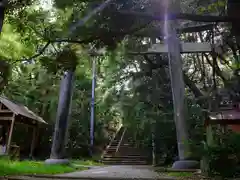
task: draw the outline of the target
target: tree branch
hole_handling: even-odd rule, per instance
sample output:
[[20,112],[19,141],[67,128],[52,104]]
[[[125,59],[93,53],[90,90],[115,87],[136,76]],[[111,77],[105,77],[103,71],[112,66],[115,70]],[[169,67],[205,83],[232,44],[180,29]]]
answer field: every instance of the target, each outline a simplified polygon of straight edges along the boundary
[[71,35],[77,28],[81,27],[91,18],[98,13],[99,13],[104,10],[108,5],[109,7],[110,2],[111,4],[113,0],[107,0],[100,5],[94,9],[88,14],[83,18],[76,23],[71,27],[70,28],[69,35]]
[[149,55],[144,54],[146,55],[143,55],[144,59],[149,63],[151,67],[155,65],[148,56]]
[[48,41],[42,49],[36,54],[31,57],[30,57],[26,59],[22,59],[14,61],[13,64],[14,64],[20,61],[31,61],[31,60],[40,56],[41,56],[51,43],[58,43],[65,42],[69,43],[84,44],[90,43],[96,40],[100,40],[104,38],[105,37],[112,37],[121,36],[130,35],[135,32],[140,30],[148,25],[151,21],[148,21],[148,22],[138,27],[134,28],[133,28],[128,31],[120,32],[122,31],[116,32],[111,32],[113,33],[107,32],[92,36],[88,38],[83,40],[65,39],[48,40]]
[[25,58],[17,60],[16,60],[12,63],[14,64],[18,62],[25,61],[29,62],[27,61],[31,61],[31,60],[36,58],[42,55],[51,43],[57,43],[66,42],[71,43],[82,44],[89,43],[93,42],[96,38],[94,37],[92,37],[87,39],[81,40],[77,40],[65,39],[49,40],[39,52],[34,55],[30,57],[25,59]]
[[77,40],[62,39],[56,40],[49,40],[39,52],[32,56],[28,58],[18,59],[20,60],[16,60],[12,63],[14,64],[18,62],[24,61],[28,62],[42,55],[52,42],[53,43],[57,43],[66,42],[73,43],[77,43],[81,44],[82,43],[90,42],[92,41],[92,37],[91,39],[81,40],[83,41]]
[[196,98],[202,97],[204,95],[202,93],[193,81],[189,79],[185,72],[183,74],[185,84],[186,84],[193,93]]
[[51,43],[49,40],[42,49],[36,54],[26,59],[15,60],[12,64],[14,64],[21,61],[27,61],[27,62],[32,60],[33,59],[38,57],[42,55]]
[[[193,81],[189,79],[189,78],[184,71],[183,74],[185,85],[189,87],[189,88],[197,99],[197,102],[203,107],[205,107],[205,102],[201,99],[205,96],[203,94]],[[143,55],[145,59],[149,64],[151,69],[151,73],[154,69],[158,69],[163,67],[164,66],[168,66],[168,61],[165,59],[162,60],[161,64],[159,64],[153,63],[149,57],[145,55]],[[148,75],[148,73],[143,73],[146,75]]]
[[[184,81],[187,86],[191,89],[196,98],[202,97],[203,95],[202,93],[195,84],[194,82],[189,79],[185,72],[183,74],[184,77]],[[162,65],[156,64],[154,64],[148,57],[146,58],[145,56],[145,59],[149,62],[151,67],[152,67],[152,70],[155,69],[161,68],[163,64],[164,65],[168,65],[168,61],[167,60],[163,60],[163,61]]]
[[206,53],[204,53],[204,57],[205,57],[208,63],[208,64],[212,65],[210,66],[215,68],[215,72],[217,76],[218,76],[222,79],[225,84],[227,80],[222,73],[222,72],[217,64],[216,63],[216,67],[214,67],[214,62],[213,64]]
[[[216,75],[220,77],[223,81],[225,84],[227,80],[227,79],[222,73],[222,72],[217,64],[216,63],[216,68],[215,65],[215,64],[211,62],[211,61],[206,53],[203,53],[205,58],[206,58],[207,61],[209,65],[211,65],[212,68],[215,68],[214,70],[215,70]],[[201,33],[199,33],[199,37],[202,43],[203,41],[204,43],[204,41],[203,37]],[[211,54],[212,58],[213,56],[212,55],[214,54]]]
[[52,43],[60,43],[64,42],[76,44],[85,44],[93,42],[93,41],[98,39],[98,37],[92,37],[82,40],[67,39],[59,39],[49,41]]

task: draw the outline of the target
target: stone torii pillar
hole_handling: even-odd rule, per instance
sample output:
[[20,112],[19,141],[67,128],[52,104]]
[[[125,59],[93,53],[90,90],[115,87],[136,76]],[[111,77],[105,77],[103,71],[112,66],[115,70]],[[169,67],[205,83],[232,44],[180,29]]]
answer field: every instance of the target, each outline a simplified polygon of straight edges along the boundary
[[69,163],[69,160],[67,159],[65,147],[67,142],[68,134],[68,122],[71,105],[73,87],[74,75],[74,70],[67,70],[64,74],[62,80],[60,90],[59,100],[56,119],[54,134],[52,144],[50,159],[45,160],[46,164],[65,164]]
[[[178,27],[178,23],[176,20],[172,21],[169,21],[167,16],[168,12],[166,11],[165,27],[166,43],[168,48],[169,70],[171,82],[172,92],[174,111],[174,117],[176,129],[178,149],[179,159],[178,161],[174,162],[173,167],[175,169],[193,169],[198,168],[199,162],[191,160],[191,156],[190,149],[188,144],[189,136],[188,130],[186,122],[186,110],[187,110],[185,102],[185,86],[183,78],[182,62],[181,55],[181,48],[179,39],[177,35],[176,28]],[[179,0],[168,0],[167,4],[167,11],[171,8],[176,12],[180,12],[180,4]]]

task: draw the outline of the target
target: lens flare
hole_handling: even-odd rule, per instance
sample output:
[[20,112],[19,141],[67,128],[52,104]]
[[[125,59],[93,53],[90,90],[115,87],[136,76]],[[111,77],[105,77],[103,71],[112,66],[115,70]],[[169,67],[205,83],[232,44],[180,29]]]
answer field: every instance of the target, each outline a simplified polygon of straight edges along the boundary
[[164,33],[163,31],[164,36],[164,40],[167,40],[169,36],[168,27],[168,22],[169,16],[168,18],[168,13],[169,9],[168,11],[169,7],[169,0],[163,0],[164,14],[164,28],[163,29]]

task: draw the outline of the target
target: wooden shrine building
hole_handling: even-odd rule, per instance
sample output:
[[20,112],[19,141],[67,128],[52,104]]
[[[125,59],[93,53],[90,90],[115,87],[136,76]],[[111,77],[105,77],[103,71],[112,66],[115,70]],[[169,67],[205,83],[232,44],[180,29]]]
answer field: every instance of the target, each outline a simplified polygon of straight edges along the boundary
[[216,108],[218,109],[217,111],[208,113],[207,117],[205,121],[205,124],[207,127],[213,125],[219,125],[224,128],[230,129],[235,132],[239,132],[240,134],[240,102],[233,100],[233,99],[230,95],[229,91],[226,89],[223,88],[219,90],[218,94],[219,98],[219,102],[217,103],[218,107]]
[[220,112],[212,112],[210,113],[208,118],[205,123],[207,125],[205,126],[216,125],[221,125],[221,126],[226,128],[226,127],[234,131],[235,132],[240,132],[240,109],[237,109],[233,108],[235,109],[223,110]]
[[223,133],[227,132],[229,130],[236,133],[240,133],[240,105],[239,100],[236,100],[233,95],[233,98],[230,94],[229,90],[223,88],[219,90],[218,97],[218,102],[214,101],[212,102],[216,105],[215,107],[215,111],[209,112],[206,115],[205,123],[206,131],[207,144],[212,145],[210,144],[214,144],[216,135],[219,136],[215,133],[217,129],[221,131]]
[[31,149],[30,156],[32,156],[35,148],[36,138],[38,128],[40,124],[47,124],[42,118],[38,116],[27,108],[26,106],[19,104],[15,103],[4,97],[0,97],[0,124],[2,129],[4,129],[3,133],[0,135],[4,140],[0,142],[5,145],[5,149],[4,154],[9,154],[13,153],[10,151],[15,151],[15,152],[20,150],[20,147],[16,145],[12,144],[12,137],[14,129],[15,124],[22,124],[30,127],[33,128],[33,133],[31,145]]

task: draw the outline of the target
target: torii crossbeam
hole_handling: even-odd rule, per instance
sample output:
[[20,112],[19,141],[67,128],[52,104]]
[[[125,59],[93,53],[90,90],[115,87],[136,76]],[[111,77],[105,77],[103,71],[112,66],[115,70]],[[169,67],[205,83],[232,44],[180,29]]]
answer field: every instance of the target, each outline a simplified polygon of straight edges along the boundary
[[[183,53],[201,53],[212,52],[215,47],[215,46],[210,43],[180,43],[180,52]],[[149,48],[147,53],[154,54],[168,53],[168,45],[158,43],[160,44],[155,44],[150,48]]]

